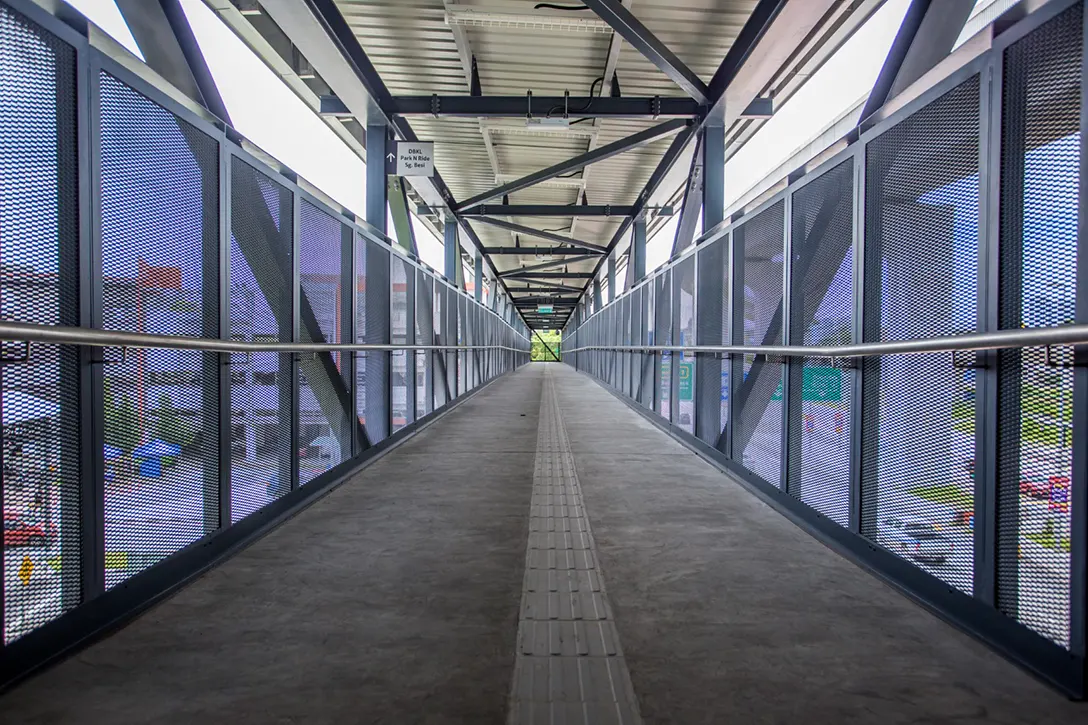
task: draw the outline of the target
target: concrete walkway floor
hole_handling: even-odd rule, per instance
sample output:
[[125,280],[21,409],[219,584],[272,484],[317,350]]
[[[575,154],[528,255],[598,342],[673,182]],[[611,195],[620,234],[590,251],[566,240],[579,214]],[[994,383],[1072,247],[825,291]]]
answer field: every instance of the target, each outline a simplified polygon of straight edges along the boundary
[[[288,522],[124,628],[0,697],[0,723],[491,723],[518,722],[714,723],[1085,723],[1088,713],[830,551],[624,405],[596,383],[562,365],[535,364],[500,379]],[[594,595],[574,604],[584,609],[602,593],[596,631],[615,633],[598,644],[577,639],[584,625],[554,625],[555,638],[517,639],[548,599],[526,599],[538,590],[555,591],[553,572]],[[592,709],[585,684],[601,677],[620,683],[638,706]],[[567,555],[533,553],[562,538],[546,535],[561,517],[573,533],[583,527],[590,538]],[[539,698],[566,704],[509,710],[511,700],[542,690]],[[578,664],[615,656],[624,666]],[[552,560],[572,561],[565,576]],[[545,514],[558,520],[540,528]]]

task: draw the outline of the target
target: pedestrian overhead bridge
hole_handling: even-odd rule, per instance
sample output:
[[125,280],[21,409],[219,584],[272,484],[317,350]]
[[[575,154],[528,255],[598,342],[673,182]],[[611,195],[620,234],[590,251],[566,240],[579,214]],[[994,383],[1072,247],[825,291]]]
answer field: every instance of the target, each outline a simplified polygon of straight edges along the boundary
[[[725,203],[725,165],[884,2],[691,0],[680,4],[301,0],[117,2],[144,59],[135,57],[63,2],[0,0],[0,257],[4,574],[0,588],[0,722],[944,722],[1073,723],[1085,721],[1088,376],[1082,354],[1088,340],[1082,188],[1086,20],[1079,0],[908,2],[874,88],[856,108],[789,162],[795,166]],[[236,131],[192,18],[211,9],[366,163],[365,209],[349,210]],[[398,150],[433,141],[433,174],[394,169]],[[647,271],[647,237],[675,216],[668,262]],[[443,271],[423,263],[415,234],[425,228],[444,238]]]

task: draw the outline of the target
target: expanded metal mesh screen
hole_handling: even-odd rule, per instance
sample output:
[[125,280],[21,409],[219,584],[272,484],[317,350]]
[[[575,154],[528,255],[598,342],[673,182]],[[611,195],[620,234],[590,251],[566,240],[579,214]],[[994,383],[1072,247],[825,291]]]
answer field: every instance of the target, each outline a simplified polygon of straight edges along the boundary
[[[646,407],[653,409],[655,402],[654,384],[655,380],[655,362],[657,357],[654,353],[645,352],[640,355],[640,371],[639,402]],[[655,285],[651,282],[641,286],[642,298],[642,327],[641,336],[643,345],[654,345],[656,338],[654,332],[655,308],[654,301]]]
[[[229,263],[229,296],[231,339],[258,342],[290,342],[293,338],[292,251],[293,211],[291,191],[235,156],[231,160],[231,241]],[[292,481],[293,360],[290,354],[260,353],[251,355],[231,354],[230,402],[232,411],[231,490],[231,518],[237,522],[290,490]]]
[[[782,343],[783,311],[784,202],[778,201],[733,232],[734,277],[733,336],[736,344],[755,345],[778,345]],[[776,487],[781,485],[783,403],[782,398],[783,364],[761,355],[735,356],[733,370],[734,394],[733,457]]]
[[[435,278],[432,285],[433,296],[432,311],[432,326],[435,346],[449,344],[447,333],[446,297],[444,285]],[[448,380],[447,369],[447,355],[441,351],[433,351],[432,355],[433,367],[433,383],[432,390],[434,397],[434,407],[437,408],[450,400],[451,396]]]
[[[728,237],[711,243],[698,251],[698,288],[695,344],[708,346],[721,345],[728,342],[729,281],[727,263]],[[696,356],[696,383],[699,394],[697,398],[696,435],[711,446],[716,446],[728,420],[728,379],[730,360],[710,353],[703,353]]]
[[[979,162],[979,81],[976,75],[899,123],[869,144],[866,150],[864,340],[891,341],[968,333],[977,330]],[[865,536],[963,591],[972,592],[974,543],[970,518],[974,507],[975,429],[975,370],[957,367],[949,354],[893,355],[866,359],[863,378],[862,531]]]
[[[629,296],[625,296],[620,301],[620,345],[631,346],[631,300]],[[620,360],[619,367],[619,382],[618,387],[630,396],[630,385],[631,353],[624,352],[619,355]]]
[[[423,345],[434,345],[433,278],[421,270],[416,271],[417,284],[416,289],[415,323],[416,341]],[[416,402],[418,418],[433,411],[433,354],[428,351],[416,351]]]
[[[1031,33],[1005,51],[1003,75],[1001,247],[999,321],[1002,328],[1066,325],[1075,319],[1077,266],[1083,6],[1076,5]],[[998,375],[998,604],[1001,610],[1048,638],[1068,648],[1070,641],[1070,587],[1073,495],[1072,476],[1072,448],[1084,432],[1073,429],[1073,356],[1071,347],[1051,349],[1033,348],[1000,352]]]
[[[690,256],[675,267],[673,282],[673,342],[682,346],[695,344],[695,256]],[[694,353],[678,352],[675,357],[676,370],[674,375],[676,392],[673,414],[673,421],[683,430],[689,433],[694,433],[696,383],[695,368],[696,357]]]
[[[369,240],[359,239],[356,245],[356,340],[361,343],[386,344],[390,343],[390,252],[385,248]],[[389,400],[390,396],[390,352],[378,351],[357,352],[356,365],[356,412],[360,423],[364,428],[370,443],[375,444],[389,436],[390,414]]]
[[[458,345],[458,296],[452,288],[442,285],[440,289],[443,297],[444,327],[444,333],[447,345]],[[459,353],[455,350],[447,350],[444,354],[446,368],[448,399],[452,400],[458,396],[460,391],[458,376],[458,359]]]
[[[405,260],[396,255],[392,255],[391,300],[392,334],[391,341],[396,344],[409,344],[414,326],[409,324],[411,319],[414,305],[414,271]],[[415,389],[412,371],[415,361],[415,353],[408,351],[394,351],[392,355],[392,428],[394,432],[402,428],[413,420],[414,408],[413,394]]]
[[[169,335],[218,337],[218,277],[219,195],[217,142],[107,73],[99,73],[100,94],[102,328]],[[106,349],[105,356],[117,361],[103,365],[104,392],[106,489],[105,512],[105,585],[110,588],[218,527],[219,464],[218,459],[218,356],[210,353],[162,349],[122,351]]]
[[[79,325],[78,251],[72,242],[78,238],[75,53],[69,46],[19,14],[0,5],[0,309],[2,320],[42,324]],[[77,605],[81,600],[80,513],[79,367],[76,348],[37,344],[32,349],[8,341],[0,347],[0,359],[20,364],[3,364],[3,428],[0,444],[3,484],[0,492],[3,514],[4,561],[2,582],[3,634],[0,644],[13,641]]]
[[[302,342],[342,342],[344,304],[343,253],[350,255],[351,230],[344,228],[339,221],[306,200],[301,200],[300,208],[298,252],[299,256],[299,331]],[[338,353],[320,353],[316,355],[301,355],[299,359],[299,392],[298,425],[299,484],[305,484],[351,456],[352,443],[350,425],[351,393],[342,371],[342,356]]]
[[[457,317],[456,318],[457,332],[456,345],[464,345],[465,341],[467,328],[466,323],[467,299],[460,295],[455,294],[453,298],[456,304]],[[464,393],[468,388],[467,363],[467,351],[458,351],[456,358],[458,366],[458,393]]]
[[[845,345],[853,341],[854,318],[853,231],[853,162],[850,158],[806,185],[792,197],[791,242],[790,343],[811,346]],[[849,524],[850,424],[854,376],[828,359],[803,358],[791,360],[789,394],[789,493],[843,526]]]

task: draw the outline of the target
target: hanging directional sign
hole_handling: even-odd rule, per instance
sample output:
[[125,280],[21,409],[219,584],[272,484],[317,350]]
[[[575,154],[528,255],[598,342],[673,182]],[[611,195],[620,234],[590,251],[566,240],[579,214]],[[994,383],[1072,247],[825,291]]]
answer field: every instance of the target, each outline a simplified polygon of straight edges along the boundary
[[434,173],[433,159],[434,155],[434,142],[416,142],[396,141],[387,147],[387,153],[385,159],[386,174],[409,177],[433,177]]
[[553,305],[537,305],[537,312],[541,314],[553,314]]

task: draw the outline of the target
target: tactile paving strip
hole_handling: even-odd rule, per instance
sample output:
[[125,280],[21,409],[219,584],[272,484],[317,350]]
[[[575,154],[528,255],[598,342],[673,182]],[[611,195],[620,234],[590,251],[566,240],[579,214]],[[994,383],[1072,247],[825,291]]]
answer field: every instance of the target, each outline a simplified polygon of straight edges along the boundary
[[550,370],[546,370],[536,453],[526,567],[517,642],[517,652],[508,721],[509,725],[613,725],[633,725],[642,723],[599,566],[568,439],[561,418]]

